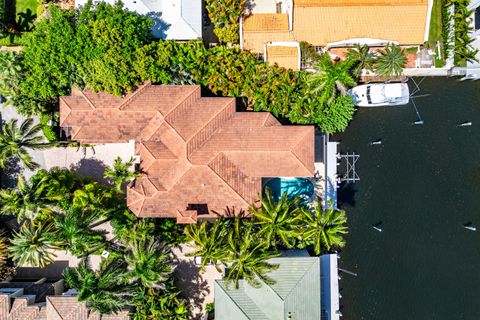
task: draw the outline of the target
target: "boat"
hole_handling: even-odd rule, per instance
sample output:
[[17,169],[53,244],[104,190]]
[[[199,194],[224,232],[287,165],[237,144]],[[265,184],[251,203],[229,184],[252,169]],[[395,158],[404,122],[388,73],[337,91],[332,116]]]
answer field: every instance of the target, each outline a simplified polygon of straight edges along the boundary
[[406,105],[409,101],[410,95],[408,85],[405,83],[372,83],[374,84],[369,84],[357,86],[349,90],[349,94],[353,97],[355,104],[359,107],[369,107],[392,106]]

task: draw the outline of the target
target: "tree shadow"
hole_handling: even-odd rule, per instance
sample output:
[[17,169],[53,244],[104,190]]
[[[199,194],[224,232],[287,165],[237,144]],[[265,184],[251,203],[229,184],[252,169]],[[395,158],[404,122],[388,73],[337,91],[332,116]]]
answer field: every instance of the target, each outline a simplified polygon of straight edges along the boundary
[[96,181],[105,184],[106,182],[104,178],[103,179],[104,172],[107,167],[103,162],[97,159],[93,158],[83,158],[77,163],[71,166],[70,169],[76,172],[78,175],[91,178]]
[[153,36],[157,38],[165,39],[167,35],[166,33],[171,26],[171,25],[166,22],[166,21],[162,19],[162,13],[160,12],[152,12],[147,12],[146,16],[152,20],[153,22],[152,28],[151,28]]
[[35,24],[33,24],[37,17],[37,15],[32,12],[31,9],[28,9],[24,12],[18,13],[17,15],[17,19],[16,23],[20,30],[21,31],[27,32],[32,30],[34,25]]
[[181,296],[190,301],[190,306],[201,310],[206,297],[210,292],[207,280],[204,279],[201,273],[199,266],[195,265],[194,260],[176,260],[174,263],[176,267],[173,274],[175,278],[177,287],[182,291]]
[[6,189],[14,188],[16,187],[19,175],[23,172],[24,168],[22,166],[20,161],[18,157],[12,157],[8,159],[6,167],[2,170],[2,174],[1,185],[2,188],[8,188]]
[[344,181],[340,185],[338,189],[337,198],[340,207],[345,204],[350,206],[354,208],[356,204],[355,195],[357,192],[353,183],[348,183]]

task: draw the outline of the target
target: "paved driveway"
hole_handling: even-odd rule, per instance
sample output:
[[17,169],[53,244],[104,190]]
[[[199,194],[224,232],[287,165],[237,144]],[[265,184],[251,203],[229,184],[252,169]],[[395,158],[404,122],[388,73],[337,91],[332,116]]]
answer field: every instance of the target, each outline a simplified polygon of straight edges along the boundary
[[[32,157],[34,161],[40,165],[39,169],[49,169],[56,167],[72,169],[83,176],[88,176],[98,181],[103,181],[103,173],[106,167],[112,166],[115,159],[119,156],[124,161],[128,161],[134,154],[134,143],[133,140],[129,143],[100,144],[89,147],[57,147],[44,150],[29,150],[29,153]],[[20,172],[27,178],[31,177],[35,172],[25,168],[19,163],[14,163],[7,174],[5,181],[5,186],[14,186],[16,183],[16,178]],[[13,106],[7,106],[0,109],[1,120],[6,122],[12,119],[18,119],[19,124],[27,118],[17,113]],[[33,117],[35,125],[39,122],[37,117]]]

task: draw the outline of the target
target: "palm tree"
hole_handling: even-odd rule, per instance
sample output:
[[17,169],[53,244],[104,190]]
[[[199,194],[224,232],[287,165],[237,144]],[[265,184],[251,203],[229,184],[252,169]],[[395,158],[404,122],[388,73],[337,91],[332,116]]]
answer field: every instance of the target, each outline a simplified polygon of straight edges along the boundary
[[304,220],[306,224],[303,228],[302,236],[303,244],[306,245],[313,245],[316,254],[320,255],[322,246],[324,246],[328,252],[333,247],[343,247],[345,244],[342,234],[343,235],[348,233],[346,225],[347,220],[345,211],[331,208],[324,210],[320,204],[319,204],[314,207],[313,213],[307,210],[304,210]]
[[55,256],[52,250],[59,249],[54,240],[52,224],[34,224],[31,222],[25,222],[20,229],[19,232],[15,232],[13,239],[11,241],[12,246],[8,249],[14,261],[16,261],[19,266],[36,266],[43,267],[53,262]]
[[129,288],[121,281],[125,275],[124,266],[119,260],[113,260],[105,264],[101,264],[100,270],[96,271],[92,270],[87,260],[84,257],[76,268],[68,268],[64,271],[63,275],[66,285],[70,288],[76,289],[78,293],[77,299],[81,302],[86,302],[88,307],[103,314],[108,314],[121,311],[126,305],[126,297],[129,292]]
[[52,146],[52,144],[44,142],[44,138],[38,135],[42,128],[42,124],[33,125],[33,119],[30,118],[23,121],[19,128],[16,119],[11,120],[4,124],[2,131],[0,134],[0,167],[5,168],[12,157],[18,157],[24,166],[29,169],[32,170],[38,167],[39,165],[33,161],[32,157],[28,154],[27,149],[37,150],[40,149],[44,149]]
[[268,285],[276,284],[274,280],[268,277],[267,273],[277,269],[279,265],[270,264],[267,260],[280,255],[274,252],[265,251],[265,244],[259,240],[252,223],[242,224],[241,219],[236,218],[228,236],[227,243],[224,249],[226,257],[227,266],[226,271],[225,280],[227,287],[230,282],[234,283],[235,288],[238,288],[239,279],[244,279],[252,286],[257,288],[261,286],[261,280]]
[[311,89],[311,93],[320,95],[320,99],[322,102],[331,103],[339,93],[346,95],[348,87],[352,87],[356,85],[356,82],[352,74],[352,69],[357,61],[350,59],[336,62],[332,61],[328,53],[325,53],[315,66],[316,72],[310,75],[308,79],[308,82]]
[[130,181],[135,179],[139,174],[129,169],[134,165],[135,161],[133,157],[127,162],[122,162],[122,158],[118,157],[114,160],[113,169],[107,168],[104,173],[104,178],[112,182],[115,187],[118,191],[121,191],[123,184]]
[[372,71],[376,58],[375,54],[372,52],[370,52],[369,46],[365,44],[361,45],[357,43],[354,47],[347,50],[347,57],[355,61],[355,65],[354,72],[358,77],[363,69],[370,71]]
[[92,227],[93,223],[98,219],[98,215],[93,214],[90,210],[72,207],[63,214],[58,214],[54,216],[54,224],[57,231],[55,235],[55,239],[57,243],[61,243],[66,246],[66,249],[76,256],[81,256],[96,251],[107,244],[105,240],[105,236],[106,232],[101,230],[93,230]]
[[171,263],[170,250],[163,245],[156,241],[151,237],[137,237],[128,243],[124,256],[126,262],[128,267],[128,271],[126,275],[127,282],[131,284],[138,282],[143,286],[148,288],[163,289],[165,288],[165,284],[173,270]]
[[0,266],[4,265],[5,262],[7,258],[7,239],[5,236],[3,231],[0,231]]
[[225,241],[227,233],[226,222],[222,217],[219,217],[215,223],[204,222],[199,225],[193,224],[187,225],[185,229],[186,237],[194,243],[195,251],[188,255],[193,256],[202,256],[202,262],[200,268],[201,270],[205,270],[205,266],[207,263],[211,263],[216,266],[218,262],[225,258],[225,257],[222,251],[222,245]]
[[407,59],[404,50],[398,45],[394,44],[390,44],[385,47],[385,49],[379,52],[380,55],[377,60],[375,66],[375,70],[377,74],[385,76],[397,76],[403,74],[403,69],[407,63]]
[[298,232],[298,224],[302,217],[298,198],[289,199],[286,192],[282,196],[277,202],[272,196],[270,188],[267,187],[265,191],[265,196],[261,202],[261,207],[259,208],[252,204],[249,209],[250,213],[255,217],[255,224],[261,227],[260,231],[258,235],[264,239],[267,248],[274,247],[281,244],[288,248],[293,247],[299,235]]
[[0,213],[6,215],[16,215],[19,223],[24,219],[33,219],[38,213],[48,214],[52,212],[50,205],[62,198],[62,194],[56,194],[48,189],[51,187],[45,178],[39,179],[32,178],[30,183],[26,181],[23,175],[19,175],[16,189],[0,189],[0,205],[1,203]]

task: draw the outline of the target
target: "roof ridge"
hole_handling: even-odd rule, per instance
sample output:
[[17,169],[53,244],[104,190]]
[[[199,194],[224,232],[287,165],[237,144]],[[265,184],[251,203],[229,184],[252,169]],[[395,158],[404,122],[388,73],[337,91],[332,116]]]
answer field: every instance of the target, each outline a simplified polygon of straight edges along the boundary
[[[300,283],[305,277],[307,273],[313,266],[315,264],[318,262],[318,264],[320,260],[319,256],[318,259],[312,260],[312,262],[308,268],[307,268],[303,274],[288,293],[285,296],[286,299],[296,287],[298,283]],[[286,300],[285,298],[284,302]],[[300,256],[299,258],[301,258]]]
[[86,96],[83,90],[78,90],[80,94],[87,102],[93,111],[94,110],[96,109],[96,108],[92,101]]
[[[204,128],[212,121],[222,112],[229,107],[231,107],[232,102],[233,103],[235,104],[235,98],[231,97],[221,97],[224,98],[231,98],[231,101],[230,101],[223,106],[222,107],[222,108],[211,116],[205,123],[205,125],[204,125],[197,130],[196,130],[192,136],[187,142],[191,140]],[[199,100],[207,98],[208,100],[208,97],[199,97],[201,98],[197,100]],[[224,125],[220,125],[215,131],[216,131],[221,127]],[[204,143],[207,141],[206,139]],[[229,119],[231,118],[230,116]]]
[[224,156],[227,161],[234,165],[237,170],[243,175],[247,177],[250,177],[244,173],[240,168],[238,168],[237,164],[236,164],[226,156],[224,152],[219,152],[215,158],[209,162],[207,166],[209,167],[211,171],[223,181],[224,181],[226,185],[238,195],[239,195],[242,200],[248,205],[250,205],[250,203],[236,190],[231,186],[229,182],[228,182],[213,169],[210,165],[213,161],[214,161],[220,156]]
[[[290,151],[290,152],[302,165],[306,170],[314,175],[314,169],[313,171],[306,167],[306,166],[303,162],[297,155],[294,150],[295,150],[307,135],[311,133],[309,131],[303,135]],[[314,139],[315,141],[315,136]]]
[[132,100],[142,93],[145,89],[146,88],[151,86],[151,82],[150,81],[146,81],[141,85],[133,92],[127,97],[125,97],[125,100],[120,103],[117,107],[117,109],[122,110],[129,105]]
[[[216,116],[211,119],[186,142],[187,146],[187,159],[190,161],[189,157],[193,154],[192,153],[200,149],[206,142],[210,140],[213,135],[221,128],[226,125],[227,122],[232,119],[232,118],[236,113],[236,105],[235,100],[232,100],[233,103],[227,104],[226,107],[216,114]],[[195,148],[192,152],[190,149],[194,139],[196,139],[202,131],[206,129],[209,125],[213,123],[213,121],[222,116],[223,113],[226,113],[225,119],[215,127],[213,131],[206,137],[204,139],[199,145],[195,146]],[[229,113],[225,112],[230,110],[228,109],[233,107],[233,111]]]
[[[220,285],[220,284],[219,280],[215,280],[215,282],[219,283],[219,286],[222,290],[238,308],[247,318],[249,317],[242,307],[238,304],[236,300],[228,293],[228,290],[226,290],[226,286]],[[262,314],[267,318],[267,316],[260,308],[250,296],[243,290],[242,291],[242,292],[247,298],[253,302],[253,303]],[[221,280],[224,284],[225,282],[225,280]],[[246,281],[243,279],[241,279],[241,281]],[[234,290],[238,290],[240,289],[236,289]]]
[[[171,113],[172,113],[183,103],[188,99],[190,98],[200,90],[202,88],[198,85],[188,85],[195,88],[190,94],[186,96],[182,99],[178,101],[174,107],[164,115],[165,120]],[[192,104],[199,99],[202,98],[200,93],[200,95],[194,97],[196,98],[192,101]]]
[[[62,104],[63,101],[63,104],[68,110],[67,114],[64,117],[63,121],[61,121],[62,119],[61,118],[63,117],[60,117],[60,120],[61,122],[60,125],[66,120],[71,113],[72,111],[72,109],[68,103],[64,98],[64,96],[61,96],[59,99],[59,104]],[[61,111],[61,108],[60,109]],[[61,116],[61,113],[60,114]]]

